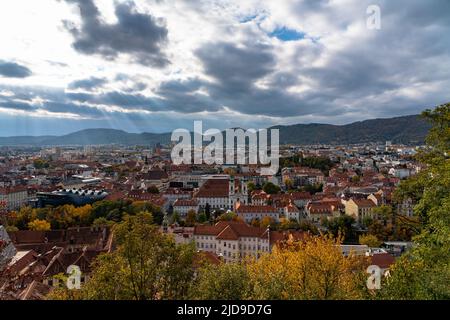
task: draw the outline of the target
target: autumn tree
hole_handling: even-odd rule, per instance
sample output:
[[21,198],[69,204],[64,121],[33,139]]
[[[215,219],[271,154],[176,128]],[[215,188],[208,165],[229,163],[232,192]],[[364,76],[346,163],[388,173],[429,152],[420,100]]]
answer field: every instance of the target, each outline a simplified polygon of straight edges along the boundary
[[339,247],[339,241],[327,236],[310,237],[302,241],[296,242],[291,239],[282,246],[275,247],[272,253],[264,254],[257,260],[252,261],[247,266],[251,282],[253,299],[357,299],[364,298],[366,293],[364,286],[366,277],[365,271],[368,261],[364,256],[354,256],[344,257]]
[[274,222],[273,218],[269,217],[270,216],[266,216],[261,219],[259,227],[260,226],[262,228],[266,228],[271,225],[275,223]]
[[190,210],[187,212],[186,219],[186,226],[194,226],[197,219],[196,218],[197,215],[195,211],[194,210]]
[[190,296],[195,299],[208,300],[240,300],[248,298],[250,294],[250,279],[245,265],[240,263],[223,263],[219,265],[215,265],[207,264],[198,270],[198,275],[191,289]]
[[193,277],[193,258],[195,251],[193,245],[176,245],[172,237],[162,234],[153,223],[151,214],[143,212],[133,216],[126,216],[123,222],[116,224],[113,230],[118,247],[114,252],[101,255],[94,264],[91,278],[83,288],[83,299],[126,300],[182,299],[187,297],[189,288]]
[[287,189],[289,190],[293,188],[294,184],[292,180],[288,178],[286,179],[285,179],[284,183]]
[[362,245],[367,245],[368,247],[375,248],[379,247],[382,243],[377,237],[373,235],[368,234],[366,235],[361,235],[359,238],[359,243]]
[[50,223],[45,220],[41,220],[37,219],[28,223],[28,226],[29,230],[38,231],[48,231],[52,228],[51,227]]

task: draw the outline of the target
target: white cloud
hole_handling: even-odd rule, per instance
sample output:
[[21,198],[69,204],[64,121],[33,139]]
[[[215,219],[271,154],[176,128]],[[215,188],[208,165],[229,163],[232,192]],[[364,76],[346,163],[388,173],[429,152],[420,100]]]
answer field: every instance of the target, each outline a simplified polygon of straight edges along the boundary
[[[417,113],[421,109],[450,100],[450,70],[450,39],[442,36],[450,32],[450,21],[445,14],[449,2],[444,0],[430,0],[425,7],[420,0],[378,1],[382,15],[382,29],[378,31],[366,29],[366,7],[372,2],[367,0],[289,0],[273,1],[245,0],[165,0],[135,0],[136,11],[162,20],[167,28],[167,44],[161,51],[171,63],[162,68],[133,62],[129,54],[119,55],[115,61],[77,51],[73,49],[74,37],[63,26],[63,21],[70,21],[78,25],[82,22],[78,8],[64,1],[46,0],[34,1],[18,0],[0,2],[0,29],[3,30],[0,48],[0,60],[13,62],[24,66],[33,72],[27,78],[0,78],[0,112],[19,117],[26,113],[30,116],[56,118],[61,117],[86,119],[89,110],[76,109],[57,113],[58,106],[70,108],[69,87],[71,83],[88,79],[105,79],[105,83],[95,89],[94,93],[104,97],[113,92],[129,98],[138,95],[147,105],[120,105],[97,98],[84,103],[98,110],[103,110],[102,117],[110,117],[110,123],[125,129],[134,121],[141,130],[145,130],[145,121],[152,125],[146,131],[168,130],[175,124],[201,118],[219,126],[255,126],[312,122],[344,123],[371,117],[388,116]],[[217,44],[230,44],[242,52],[262,45],[273,58],[269,70],[249,79],[248,88],[240,94],[224,91],[231,86],[224,83],[230,76],[222,78],[212,69],[221,67],[225,60],[213,59],[216,52],[206,49],[221,47]],[[33,91],[37,87],[46,87],[59,93],[49,97],[31,95],[24,101],[41,111],[14,110],[14,101],[25,102],[14,96],[18,91]],[[119,23],[115,13],[115,5],[126,1],[95,1],[104,24],[113,25]],[[305,38],[297,41],[282,41],[267,34],[282,27],[304,33]],[[236,64],[242,63],[242,75],[237,71],[235,77],[244,79],[247,69],[254,67],[266,68],[262,61],[260,66],[254,61],[243,62],[236,58]],[[177,84],[183,83],[183,91],[173,91]],[[172,83],[170,90],[162,90],[161,85]],[[45,109],[48,102],[53,102],[51,111]],[[142,118],[134,119],[131,115],[142,113]],[[129,121],[124,121],[120,114],[129,116]],[[195,108],[190,103],[205,104]],[[207,61],[213,61],[215,66],[207,65]],[[79,87],[76,92],[83,93],[84,89]]]

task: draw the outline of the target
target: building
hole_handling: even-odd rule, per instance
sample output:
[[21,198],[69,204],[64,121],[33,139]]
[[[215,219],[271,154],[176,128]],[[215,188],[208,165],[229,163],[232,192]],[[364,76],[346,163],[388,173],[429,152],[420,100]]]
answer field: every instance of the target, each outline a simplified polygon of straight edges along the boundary
[[287,181],[290,181],[294,187],[301,186],[322,184],[325,180],[325,176],[320,170],[304,167],[295,167],[291,168],[283,168],[282,173],[282,181],[285,186]]
[[224,262],[231,262],[238,261],[247,257],[254,257],[258,258],[263,253],[271,252],[274,245],[279,243],[288,239],[290,235],[296,240],[302,239],[304,233],[298,232],[280,232],[262,228],[250,226],[242,222],[221,221],[214,225],[197,225],[194,229],[194,240],[197,250],[215,253],[220,257],[222,257]]
[[208,179],[202,186],[194,196],[198,201],[199,205],[204,208],[207,204],[213,209],[230,209],[229,204],[229,179]]
[[352,198],[345,202],[345,214],[354,217],[358,222],[362,222],[365,218],[369,217],[373,219],[374,217],[373,209],[377,206],[372,200],[363,198],[362,199]]
[[15,256],[17,251],[4,227],[0,224],[0,272],[4,268],[9,261]]
[[37,198],[34,202],[37,207],[44,207],[48,205],[54,206],[58,206],[67,204],[71,204],[77,206],[82,206],[87,204],[91,204],[97,201],[104,200],[107,196],[109,194],[104,191],[93,190],[77,189],[62,189],[52,192],[39,192],[36,194]]
[[186,216],[189,211],[194,211],[196,214],[199,210],[199,204],[197,199],[176,199],[173,205],[173,208],[174,212],[178,212],[179,213],[181,217],[186,217]]
[[200,206],[204,208],[208,204],[212,209],[233,210],[238,202],[244,204],[248,204],[248,192],[246,179],[236,179],[232,176],[222,175],[210,176],[203,184],[194,196],[198,201]]
[[329,219],[334,217],[338,217],[344,212],[344,207],[341,202],[337,199],[331,199],[323,198],[325,199],[310,202],[306,205],[305,210],[308,219],[313,222],[318,223],[323,219]]
[[[66,230],[36,231],[16,231],[9,234],[12,243],[15,249],[14,255],[10,256],[0,273],[0,298],[28,300],[33,299],[42,300],[52,288],[60,285],[60,274],[65,274],[69,266],[74,265],[80,268],[81,272],[80,279],[82,285],[89,277],[93,260],[101,253],[110,252],[115,248],[112,234],[107,227],[81,227],[79,228],[70,228]],[[7,293],[3,297],[2,293]]]
[[23,206],[27,205],[29,200],[28,191],[26,187],[18,186],[13,187],[5,188],[0,188],[0,202],[6,202],[8,211],[19,210]]
[[294,205],[292,204],[290,204],[284,208],[284,214],[286,219],[290,220],[294,220],[298,222],[299,222],[301,217],[301,213],[299,209]]
[[298,208],[304,208],[308,202],[312,200],[312,195],[308,192],[294,192],[290,194],[293,202]]
[[263,219],[267,217],[271,218],[274,222],[279,222],[279,212],[275,207],[266,205],[246,205],[237,203],[236,208],[236,212],[238,216],[248,223],[252,222],[253,220],[257,220],[261,221]]
[[333,212],[331,206],[327,204],[325,204],[318,202],[310,202],[305,208],[305,212],[308,220],[315,223],[320,223],[322,219],[328,219],[332,217],[333,217]]

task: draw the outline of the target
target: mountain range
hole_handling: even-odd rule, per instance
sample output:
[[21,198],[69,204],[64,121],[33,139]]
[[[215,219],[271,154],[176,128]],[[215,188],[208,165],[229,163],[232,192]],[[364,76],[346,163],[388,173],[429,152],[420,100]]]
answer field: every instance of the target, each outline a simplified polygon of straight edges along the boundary
[[[422,144],[430,128],[429,124],[418,115],[413,115],[384,119],[375,119],[356,122],[346,125],[314,124],[300,124],[285,126],[275,126],[268,129],[280,129],[280,144],[288,144],[306,145],[313,144],[349,144],[391,141],[395,143],[414,144]],[[60,136],[26,136],[0,137],[0,146],[60,146],[83,145],[101,145],[112,144],[153,146],[157,143],[166,144],[170,142],[171,133],[129,133],[121,130],[111,129],[87,129]]]

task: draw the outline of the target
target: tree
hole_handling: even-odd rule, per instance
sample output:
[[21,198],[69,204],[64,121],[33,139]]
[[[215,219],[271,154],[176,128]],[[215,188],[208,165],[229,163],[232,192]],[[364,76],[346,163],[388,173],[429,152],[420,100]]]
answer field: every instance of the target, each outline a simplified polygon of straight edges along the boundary
[[252,299],[360,299],[366,297],[366,290],[364,286],[366,277],[365,270],[368,264],[367,258],[363,256],[354,256],[344,257],[338,245],[341,241],[325,236],[309,237],[303,241],[297,242],[291,239],[282,246],[274,248],[272,253],[263,254],[260,259],[248,263],[248,270],[252,287]]
[[189,210],[186,216],[186,226],[190,227],[195,225],[196,219],[196,212],[193,210]]
[[206,214],[203,212],[199,214],[197,220],[197,222],[202,223],[206,223],[204,222],[208,221]]
[[198,276],[191,289],[191,297],[195,299],[206,300],[240,300],[248,298],[250,287],[250,279],[244,264],[236,263],[222,263],[216,266],[209,264],[201,268],[198,272]]
[[33,166],[37,169],[42,169],[47,168],[49,167],[49,163],[48,162],[43,160],[44,159],[37,159],[33,161]]
[[292,180],[288,178],[286,179],[285,179],[284,183],[287,189],[289,190],[293,188],[294,184]]
[[391,224],[387,225],[385,225],[381,222],[378,220],[373,220],[371,224],[369,225],[368,226],[368,234],[374,236],[378,239],[385,241],[389,240],[390,236],[392,233],[392,226]]
[[177,245],[172,238],[161,233],[153,223],[151,214],[143,212],[133,216],[126,216],[123,222],[116,225],[113,230],[118,247],[114,252],[101,255],[94,264],[91,278],[82,289],[84,299],[121,300],[183,299],[187,297],[189,288],[193,278],[193,270],[192,265],[195,252],[193,245]]
[[354,218],[350,216],[347,215],[324,220],[322,225],[327,228],[330,233],[337,239],[341,234],[344,238],[344,243],[353,243],[357,241],[356,232],[355,228],[352,226],[355,222]]
[[99,227],[107,226],[111,226],[115,223],[114,222],[106,219],[107,218],[102,217],[101,218],[97,218],[92,224],[92,226]]
[[51,230],[51,226],[50,223],[45,220],[41,220],[37,219],[29,223],[28,222],[28,226],[29,230],[40,231],[47,231]]
[[171,224],[178,223],[180,222],[181,218],[180,219],[180,214],[176,211],[175,210],[171,216],[171,221],[170,219]]
[[415,246],[397,260],[383,286],[379,297],[391,299],[450,299],[450,270],[449,266],[450,256],[450,139],[450,103],[436,107],[434,110],[427,110],[422,115],[431,122],[432,126],[426,140],[428,146],[418,154],[417,159],[427,167],[418,174],[401,183],[395,195],[397,200],[411,199],[415,200],[414,214],[419,217],[421,225],[421,233],[414,238]]
[[208,221],[211,220],[211,207],[209,203],[206,203],[204,211],[206,215]]
[[373,210],[373,212],[374,216],[381,220],[383,220],[385,224],[389,221],[392,222],[394,218],[393,211],[392,207],[387,205],[381,205],[383,206],[375,207]]
[[280,192],[280,187],[276,185],[271,182],[266,182],[263,187],[264,192],[266,192],[268,194],[276,194]]
[[368,247],[375,248],[379,247],[382,243],[383,242],[379,241],[377,237],[373,235],[367,234],[369,235],[361,235],[359,238],[359,243],[362,245],[367,245]]
[[247,187],[249,193],[251,193],[255,190],[258,190],[258,188],[255,184],[254,182],[248,182]]
[[221,221],[241,221],[240,217],[234,212],[230,211],[228,211],[220,215],[218,219]]
[[260,227],[265,228],[266,228],[274,223],[274,221],[271,217],[267,216],[266,216],[262,218],[260,223]]
[[314,235],[318,235],[319,234],[319,230],[318,229],[314,224],[309,221],[302,220],[299,224],[299,230],[303,231],[308,232]]

